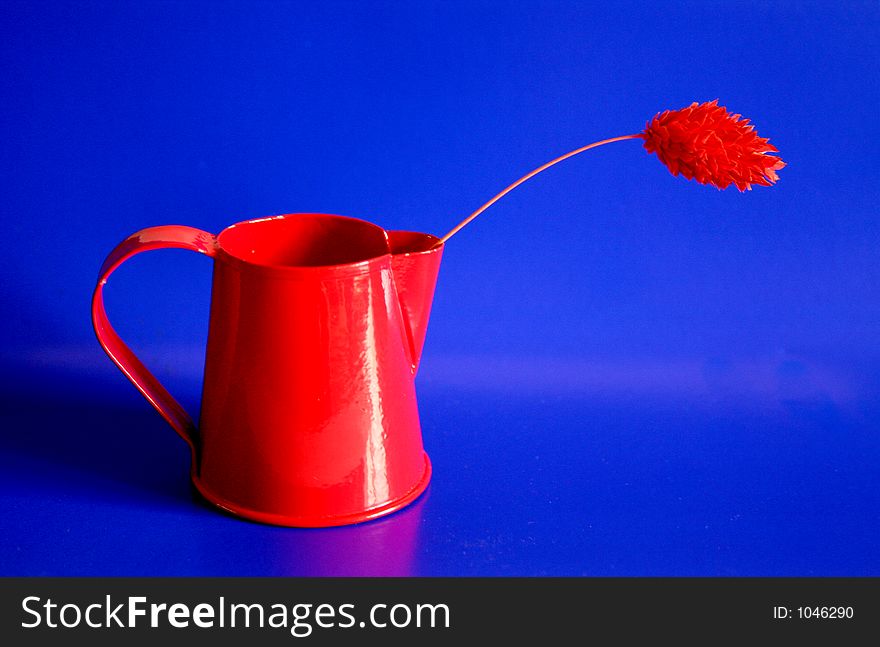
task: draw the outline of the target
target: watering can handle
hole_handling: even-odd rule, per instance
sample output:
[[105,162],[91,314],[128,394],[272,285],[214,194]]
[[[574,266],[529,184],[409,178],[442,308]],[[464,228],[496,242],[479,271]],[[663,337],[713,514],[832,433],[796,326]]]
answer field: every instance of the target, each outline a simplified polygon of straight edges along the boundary
[[120,243],[106,258],[100,270],[97,284],[92,299],[92,323],[99,342],[112,361],[120,368],[125,375],[191,448],[195,466],[196,448],[195,424],[185,410],[158,381],[120,338],[108,320],[103,301],[103,290],[108,278],[124,261],[141,252],[166,248],[182,248],[202,253],[212,257],[216,254],[216,241],[214,235],[195,228],[177,225],[168,225],[144,229],[133,234]]

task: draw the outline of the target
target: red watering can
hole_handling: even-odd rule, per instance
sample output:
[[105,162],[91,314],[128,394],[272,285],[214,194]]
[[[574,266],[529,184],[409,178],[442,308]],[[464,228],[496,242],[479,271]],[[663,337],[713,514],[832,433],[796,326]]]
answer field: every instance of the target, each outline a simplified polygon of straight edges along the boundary
[[[386,230],[361,220],[320,214],[299,214],[254,220],[231,226],[216,236],[185,226],[148,228],[127,238],[106,258],[92,302],[93,323],[102,346],[126,375],[192,448],[192,482],[207,499],[234,514],[269,523],[294,526],[328,526],[360,522],[393,512],[414,500],[426,488],[432,469],[423,451],[414,386],[443,246],[447,240],[515,187],[562,161],[596,147],[624,140],[641,140],[674,174],[722,189],[734,185],[741,191],[774,184],[784,164],[774,147],[738,114],[730,114],[717,100],[657,114],[642,132],[598,141],[555,158],[509,185],[440,239],[427,234]],[[200,429],[125,345],[107,321],[101,293],[108,277],[124,260],[139,252],[164,247],[183,247],[214,257],[214,277]]]
[[[128,378],[191,447],[193,483],[206,499],[223,509],[246,518],[278,525],[316,527],[356,523],[394,512],[419,497],[429,482],[432,467],[423,449],[414,384],[425,335],[443,246],[436,237],[421,233],[385,230],[362,220],[325,214],[291,214],[234,224],[217,235],[179,225],[147,228],[130,236],[112,251],[102,266],[92,302],[92,319],[100,344]],[[125,260],[141,252],[163,248],[185,248],[208,255],[214,260],[212,296],[199,429],[181,406],[132,353],[109,324],[103,302],[103,288],[110,274]]]

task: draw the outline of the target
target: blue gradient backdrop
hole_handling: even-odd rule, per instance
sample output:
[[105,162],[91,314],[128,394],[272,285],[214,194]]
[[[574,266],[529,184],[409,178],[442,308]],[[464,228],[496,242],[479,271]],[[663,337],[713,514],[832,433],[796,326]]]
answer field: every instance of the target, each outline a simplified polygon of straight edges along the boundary
[[[877,208],[880,11],[876,2],[319,2],[5,2],[0,5],[0,205],[3,215],[0,340],[0,575],[880,575],[880,274]],[[279,529],[216,514],[192,496],[184,445],[103,355],[90,328],[88,304],[99,264],[117,241],[146,226],[179,222],[212,231],[251,217],[299,211],[339,212],[380,224],[441,234],[516,177],[557,155],[603,137],[638,132],[657,111],[717,98],[777,144],[788,165],[775,188],[721,192],[676,178],[634,141],[618,143],[570,160],[515,191],[451,241],[446,251],[418,384],[425,442],[436,467],[431,489],[415,506],[378,522],[331,530]],[[108,311],[121,334],[193,413],[197,413],[209,298],[210,261],[189,252],[167,251],[140,256],[118,271],[107,291]]]

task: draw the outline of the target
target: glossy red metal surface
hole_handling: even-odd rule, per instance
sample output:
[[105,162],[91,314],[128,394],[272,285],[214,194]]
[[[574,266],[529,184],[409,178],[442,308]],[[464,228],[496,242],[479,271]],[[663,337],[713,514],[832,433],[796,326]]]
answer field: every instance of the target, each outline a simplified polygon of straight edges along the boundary
[[[357,523],[395,511],[417,498],[430,480],[430,463],[423,449],[414,384],[443,247],[435,236],[412,232],[388,232],[363,220],[320,214],[294,214],[239,223],[214,236],[192,228],[175,226],[146,229],[128,238],[111,253],[102,269],[93,300],[93,320],[98,338],[110,357],[193,449],[192,482],[207,499],[234,514],[273,524],[310,527]],[[110,273],[132,254],[162,247],[185,247],[214,257],[213,287],[200,424],[198,431],[180,406],[131,353],[108,324],[101,291]]]

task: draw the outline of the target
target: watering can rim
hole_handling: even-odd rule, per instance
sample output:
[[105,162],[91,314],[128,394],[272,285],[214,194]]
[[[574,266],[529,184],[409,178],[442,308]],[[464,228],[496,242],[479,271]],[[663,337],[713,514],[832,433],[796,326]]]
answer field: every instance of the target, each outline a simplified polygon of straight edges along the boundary
[[[255,271],[288,276],[331,276],[338,277],[365,274],[393,258],[400,257],[414,257],[439,253],[445,246],[436,235],[421,232],[404,230],[387,230],[367,220],[344,215],[313,212],[301,212],[254,218],[229,225],[213,237],[213,244],[218,258],[249,271]],[[388,251],[365,259],[345,263],[322,265],[286,265],[255,262],[232,253],[223,246],[221,238],[227,233],[241,227],[262,222],[283,220],[310,216],[350,221],[363,224],[381,231],[385,238]],[[422,237],[430,244],[426,249],[392,252],[389,234],[407,233]]]

